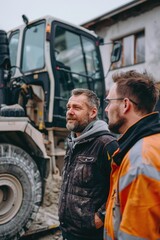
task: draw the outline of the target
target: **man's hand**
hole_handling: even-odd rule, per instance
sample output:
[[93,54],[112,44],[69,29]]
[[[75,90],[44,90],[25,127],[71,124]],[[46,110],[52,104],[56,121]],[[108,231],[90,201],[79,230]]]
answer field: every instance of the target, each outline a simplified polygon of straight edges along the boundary
[[95,212],[95,217],[94,218],[96,229],[98,229],[104,225],[102,221]]

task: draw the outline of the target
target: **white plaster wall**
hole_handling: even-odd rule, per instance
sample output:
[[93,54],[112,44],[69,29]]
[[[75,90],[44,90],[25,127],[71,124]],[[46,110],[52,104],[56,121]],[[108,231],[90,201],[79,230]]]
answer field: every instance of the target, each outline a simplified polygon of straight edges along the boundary
[[[125,36],[144,29],[145,31],[145,64],[138,64],[124,68],[124,67],[117,70],[116,71],[124,71],[132,69],[136,69],[142,72],[142,71],[146,70],[153,75],[157,82],[160,82],[160,7],[157,7],[149,11],[138,16],[129,18],[125,21],[121,21],[109,27],[105,27],[98,31],[96,31],[97,34],[104,37],[104,42],[109,42],[113,39],[117,39],[117,38]],[[111,45],[106,45],[101,48],[102,58],[104,67],[105,75],[107,73],[110,63]],[[112,84],[112,75],[115,71],[110,71],[106,79],[106,90],[108,90]]]

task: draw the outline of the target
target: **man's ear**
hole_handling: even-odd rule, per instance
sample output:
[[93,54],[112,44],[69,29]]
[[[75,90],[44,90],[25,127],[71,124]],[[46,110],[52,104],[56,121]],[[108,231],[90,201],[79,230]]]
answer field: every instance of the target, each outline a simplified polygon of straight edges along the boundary
[[97,115],[97,113],[98,111],[96,107],[95,107],[91,109],[90,114],[90,116],[93,120]]
[[124,98],[123,102],[124,100],[124,105],[123,112],[125,113],[129,111],[127,110],[129,110],[131,106],[130,107],[130,102],[128,98]]

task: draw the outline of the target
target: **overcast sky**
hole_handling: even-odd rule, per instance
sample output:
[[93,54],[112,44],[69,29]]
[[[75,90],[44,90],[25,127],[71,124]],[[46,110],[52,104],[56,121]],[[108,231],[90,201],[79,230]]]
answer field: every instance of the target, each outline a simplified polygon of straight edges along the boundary
[[0,28],[7,31],[18,26],[22,24],[22,15],[24,14],[31,20],[47,15],[51,15],[57,18],[79,25],[93,19],[127,3],[132,1],[130,0],[2,0],[0,10],[1,10],[0,17]]

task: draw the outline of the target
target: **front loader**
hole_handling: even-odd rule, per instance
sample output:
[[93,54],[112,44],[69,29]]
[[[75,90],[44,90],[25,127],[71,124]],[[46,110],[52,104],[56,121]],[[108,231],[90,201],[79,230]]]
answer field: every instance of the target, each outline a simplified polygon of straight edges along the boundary
[[[71,92],[72,88],[87,88],[93,90],[98,96],[101,102],[101,106],[98,117],[103,118],[103,101],[105,93],[105,81],[99,47],[100,42],[98,37],[94,34],[85,29],[62,21],[49,16],[47,16],[31,22],[23,14],[24,24],[8,32],[0,30],[0,240],[18,239],[32,228],[32,233],[34,229],[32,222],[35,221],[39,207],[45,211],[46,193],[46,188],[53,192],[52,185],[55,176],[61,176],[61,172],[63,167],[63,158],[65,153],[66,139],[68,133],[65,126],[66,104]],[[48,215],[57,215],[57,210]],[[54,217],[57,221],[58,226],[58,218]],[[49,221],[50,225],[54,224]],[[45,220],[41,218],[42,222]]]

